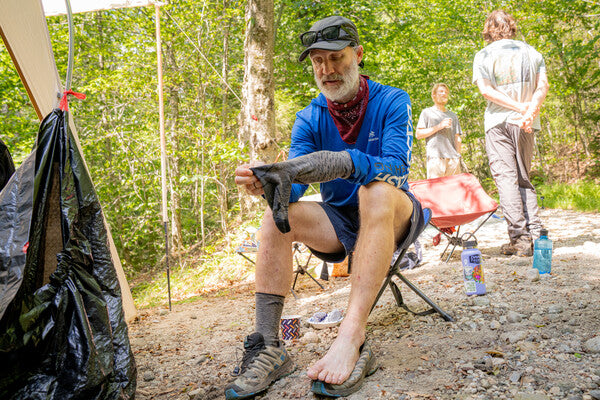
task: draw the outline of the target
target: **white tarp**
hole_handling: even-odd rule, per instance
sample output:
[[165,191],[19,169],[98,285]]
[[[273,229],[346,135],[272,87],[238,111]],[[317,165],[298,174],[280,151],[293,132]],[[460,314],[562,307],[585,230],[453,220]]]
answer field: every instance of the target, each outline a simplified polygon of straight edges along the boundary
[[[40,0],[0,0],[0,33],[40,120],[58,106],[59,101],[58,94],[63,91],[53,54],[48,29]],[[136,315],[136,311],[127,281],[107,223],[105,221],[113,260],[121,288],[124,314],[126,321],[131,321]],[[78,150],[82,154],[81,147],[77,138],[77,133],[71,117],[70,126],[76,141]]]
[[2,0],[0,7],[0,32],[17,70],[32,102],[40,121],[58,105],[59,100],[58,96],[62,90],[50,42],[48,30],[39,0]]
[[[142,6],[152,5],[156,2],[152,0],[70,0],[71,10],[73,14],[92,11],[107,10],[121,8],[139,7]],[[44,12],[46,16],[63,15],[67,14],[65,0],[42,0]]]

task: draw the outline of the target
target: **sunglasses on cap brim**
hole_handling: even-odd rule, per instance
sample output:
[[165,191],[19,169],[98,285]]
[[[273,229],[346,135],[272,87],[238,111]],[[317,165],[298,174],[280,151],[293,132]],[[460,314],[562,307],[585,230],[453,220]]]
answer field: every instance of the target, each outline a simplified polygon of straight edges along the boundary
[[330,26],[318,31],[309,31],[305,32],[300,35],[300,39],[303,46],[308,47],[315,43],[319,41],[351,40],[355,41],[354,37],[350,35],[343,29],[344,25],[337,25],[335,26]]

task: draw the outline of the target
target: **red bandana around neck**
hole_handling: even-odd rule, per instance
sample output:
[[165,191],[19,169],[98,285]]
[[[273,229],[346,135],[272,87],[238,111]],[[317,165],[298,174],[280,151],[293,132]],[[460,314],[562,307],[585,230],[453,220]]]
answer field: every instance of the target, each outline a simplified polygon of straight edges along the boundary
[[367,81],[369,77],[365,75],[360,75],[360,81],[358,93],[353,99],[346,103],[341,103],[333,102],[327,99],[328,109],[343,141],[348,144],[355,144],[363,122],[366,112],[369,96],[369,87]]

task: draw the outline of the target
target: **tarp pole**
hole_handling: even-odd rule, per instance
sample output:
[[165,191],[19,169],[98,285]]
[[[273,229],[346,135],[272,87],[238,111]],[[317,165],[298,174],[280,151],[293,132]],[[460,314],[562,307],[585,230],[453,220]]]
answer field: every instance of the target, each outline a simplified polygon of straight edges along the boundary
[[65,0],[68,21],[69,35],[68,61],[67,68],[66,80],[65,85],[65,91],[70,90],[71,86],[73,66],[74,54],[74,42],[73,21],[70,0]]
[[155,15],[156,33],[157,55],[158,87],[159,115],[160,136],[161,152],[161,173],[162,195],[162,215],[165,238],[165,254],[168,292],[169,310],[171,310],[170,268],[169,263],[168,234],[167,190],[167,178],[166,174],[167,168],[166,143],[165,133],[164,114],[163,89],[162,57],[161,48],[160,19],[160,6],[155,3]]

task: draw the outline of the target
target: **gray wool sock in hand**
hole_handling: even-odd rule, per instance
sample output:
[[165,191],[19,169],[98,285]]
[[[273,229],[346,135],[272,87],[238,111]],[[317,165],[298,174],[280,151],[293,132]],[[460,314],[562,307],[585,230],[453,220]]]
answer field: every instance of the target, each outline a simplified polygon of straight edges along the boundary
[[288,216],[289,200],[292,183],[306,184],[330,181],[339,178],[348,178],[354,172],[354,165],[350,154],[345,151],[336,152],[330,151],[319,151],[279,163],[269,164],[250,168],[262,184],[266,199],[272,211],[276,226],[283,234],[290,231]]

